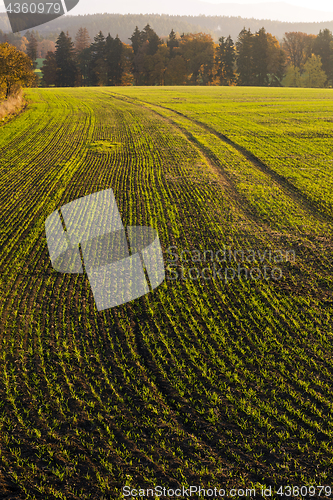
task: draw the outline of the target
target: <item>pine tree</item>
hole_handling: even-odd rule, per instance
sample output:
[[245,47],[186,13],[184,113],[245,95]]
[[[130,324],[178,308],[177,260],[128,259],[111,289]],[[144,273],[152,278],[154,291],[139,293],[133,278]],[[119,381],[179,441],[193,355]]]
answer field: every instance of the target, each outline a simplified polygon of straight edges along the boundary
[[143,43],[148,40],[149,44],[147,51],[148,56],[149,55],[153,55],[157,52],[158,48],[158,47],[161,43],[160,39],[156,33],[150,26],[148,23],[144,28],[141,34],[142,43]]
[[230,34],[227,39],[225,37],[221,37],[219,40],[220,43],[218,48],[217,59],[217,75],[220,81],[220,85],[232,85],[235,81],[235,77],[236,77],[234,69],[236,56],[234,44]]
[[122,53],[123,45],[118,36],[118,34],[114,40],[109,33],[106,39],[105,53],[106,55],[107,71],[108,75],[107,82],[108,85],[120,85],[122,80],[123,70],[122,57]]
[[123,76],[124,69],[123,64],[123,45],[117,33],[115,40],[114,41],[114,51],[115,65],[114,78],[115,76],[114,84],[117,85],[121,85]]
[[134,31],[132,35],[129,39],[131,40],[132,47],[135,55],[137,54],[142,43],[141,34],[140,29],[139,31],[138,26],[136,26]]
[[142,40],[141,33],[137,25],[131,37],[130,38],[134,55],[133,59],[133,63],[132,72],[135,80],[135,84],[138,85],[139,83],[140,74],[139,61],[139,51],[142,45]]
[[34,34],[31,33],[28,39],[28,42],[26,52],[28,56],[32,60],[34,69],[35,69],[37,64],[36,62],[37,56],[38,44],[37,40],[34,35]]
[[55,53],[51,51],[48,51],[47,53],[41,69],[43,76],[42,80],[44,84],[44,85],[48,87],[52,85],[56,85],[57,79],[57,65]]
[[237,70],[238,74],[237,83],[240,85],[253,85],[253,72],[252,49],[252,40],[253,36],[250,29],[246,30],[245,26],[239,34],[238,39],[236,43],[237,55]]
[[140,33],[137,25],[130,39],[132,43],[132,47],[134,52],[133,65],[133,77],[134,75],[136,85],[148,85],[151,78],[151,74],[154,69],[154,61],[152,57],[157,53],[158,48],[161,43],[160,39],[153,29],[152,29],[148,23]]
[[70,37],[62,31],[59,36],[56,42],[56,48],[55,55],[57,67],[57,72],[56,85],[62,87],[74,86],[76,81],[77,69],[76,64],[74,58],[74,45]]
[[169,47],[169,52],[170,58],[174,57],[176,54],[175,48],[179,47],[179,42],[173,29],[172,29],[169,35],[169,38],[167,42],[167,46]]
[[107,85],[108,79],[108,70],[106,58],[106,41],[104,36],[102,32],[100,31],[97,36],[94,37],[94,41],[90,47],[91,54],[91,58],[89,70],[89,81],[91,85]]
[[85,49],[89,47],[91,42],[89,34],[87,28],[80,27],[75,37],[75,50],[78,55],[81,52]]
[[92,56],[90,46],[82,50],[76,55],[77,69],[77,84],[80,86],[86,86],[91,83],[90,80],[90,73],[92,64],[91,61]]
[[268,69],[268,44],[266,30],[262,28],[256,32],[252,38],[252,46],[251,50],[252,56],[252,75],[251,84],[258,86],[267,86],[269,82]]

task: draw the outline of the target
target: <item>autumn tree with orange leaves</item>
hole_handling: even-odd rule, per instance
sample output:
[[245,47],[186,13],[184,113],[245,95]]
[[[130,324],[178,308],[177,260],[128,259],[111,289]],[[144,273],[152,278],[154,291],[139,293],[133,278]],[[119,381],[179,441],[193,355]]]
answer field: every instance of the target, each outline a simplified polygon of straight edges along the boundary
[[0,93],[2,93],[2,97],[8,98],[10,96],[15,94],[23,87],[28,87],[35,86],[37,79],[33,69],[33,65],[31,59],[24,53],[7,43],[0,44]]

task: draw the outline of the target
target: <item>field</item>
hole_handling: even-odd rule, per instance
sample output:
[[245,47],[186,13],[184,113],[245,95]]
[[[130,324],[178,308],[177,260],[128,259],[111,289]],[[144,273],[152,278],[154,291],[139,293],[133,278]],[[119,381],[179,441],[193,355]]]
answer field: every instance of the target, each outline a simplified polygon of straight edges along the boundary
[[[145,488],[161,485],[169,488],[196,485],[206,488],[255,488],[259,499],[261,488],[312,485],[312,489],[293,492],[295,498],[331,498],[330,489],[314,489],[321,485],[331,486],[333,474],[333,264],[332,216],[333,212],[333,95],[331,90],[222,87],[32,89],[27,92],[29,104],[25,112],[0,128],[0,228],[1,310],[0,486],[0,499],[121,499],[123,485]],[[50,213],[74,199],[112,187],[125,225],[150,225],[158,230],[165,260],[166,279],[154,292],[122,305],[98,313],[86,275],[62,274],[52,269],[43,224]],[[274,492],[270,498],[285,498]]]

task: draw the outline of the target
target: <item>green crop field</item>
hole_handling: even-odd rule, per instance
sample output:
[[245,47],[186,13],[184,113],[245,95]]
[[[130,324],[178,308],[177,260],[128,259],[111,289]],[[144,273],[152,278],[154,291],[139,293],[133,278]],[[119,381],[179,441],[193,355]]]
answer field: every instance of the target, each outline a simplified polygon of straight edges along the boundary
[[[0,301],[1,320],[0,333],[0,499],[88,499],[95,500],[124,498],[122,487],[147,489],[158,485],[172,489],[195,485],[207,488],[243,489],[228,497],[243,498],[244,489],[256,488],[256,498],[262,498],[261,489],[272,487],[272,499],[291,497],[287,485],[304,489],[292,491],[292,498],[330,498],[333,491],[333,225],[333,90],[270,88],[214,87],[110,88],[32,89],[26,92],[29,104],[25,111],[0,128],[0,262],[1,278]],[[87,275],[59,273],[52,268],[45,233],[45,219],[55,210],[74,199],[112,187],[124,225],[147,225],[157,228],[164,256],[166,279],[155,291],[125,304],[98,312]]]

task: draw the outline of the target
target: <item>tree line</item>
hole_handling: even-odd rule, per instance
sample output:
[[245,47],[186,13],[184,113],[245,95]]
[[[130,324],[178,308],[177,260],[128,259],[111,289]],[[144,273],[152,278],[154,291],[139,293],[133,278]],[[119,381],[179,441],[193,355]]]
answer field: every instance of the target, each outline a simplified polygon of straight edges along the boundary
[[[23,36],[19,33],[5,33],[0,29],[0,43],[8,43],[14,46],[19,50],[29,55],[29,51],[32,44],[35,45],[37,58],[41,58],[44,59],[48,51],[55,51],[55,41],[58,35],[50,34],[51,35],[41,35],[38,31],[30,30],[26,31]],[[51,38],[46,38],[48,36]]]
[[254,33],[244,27],[239,34],[235,43],[231,37],[221,37],[217,45],[209,34],[201,33],[179,34],[171,30],[170,35],[162,40],[148,24],[141,31],[136,27],[130,38],[130,44],[122,43],[118,36],[114,38],[109,34],[105,37],[101,31],[91,41],[87,29],[80,27],[73,42],[69,35],[61,32],[56,42],[54,51],[48,51],[42,69],[44,86],[103,86],[126,85],[194,85],[294,86],[322,87],[332,85],[333,73],[333,39],[332,32],[326,28],[317,35],[309,35],[299,32],[288,32],[281,43],[263,27]]
[[[87,28],[79,28],[74,43],[68,33],[61,32],[54,45],[54,50],[47,51],[43,66],[43,85],[47,86],[144,85],[235,85],[315,87],[332,86],[333,76],[333,39],[332,32],[326,28],[317,35],[310,35],[300,32],[286,32],[281,45],[277,39],[263,28],[254,33],[244,28],[239,34],[235,44],[231,36],[221,37],[216,45],[210,35],[202,33],[180,35],[172,30],[168,37],[160,38],[148,24],[141,32],[137,26],[129,39],[130,44],[123,43],[117,35],[114,39],[109,33],[106,38],[100,31],[91,42]],[[0,44],[0,98],[5,98],[14,93],[21,87],[37,85],[37,78],[33,71],[39,52],[39,42],[38,33],[28,32],[24,35],[27,41],[25,49],[27,54],[6,42]]]

